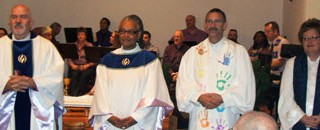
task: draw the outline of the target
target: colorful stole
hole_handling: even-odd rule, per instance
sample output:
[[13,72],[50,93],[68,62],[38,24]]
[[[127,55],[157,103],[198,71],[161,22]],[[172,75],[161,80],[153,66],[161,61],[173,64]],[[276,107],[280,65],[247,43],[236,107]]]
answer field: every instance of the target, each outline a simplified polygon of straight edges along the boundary
[[[305,109],[306,101],[308,73],[308,66],[307,55],[304,53],[296,57],[294,64],[293,86],[294,90],[294,98],[296,102],[299,106],[304,112],[306,111]],[[315,95],[313,111],[312,115],[319,115],[320,109],[320,74],[319,72],[320,68],[320,63],[318,67],[316,86]],[[293,126],[292,130],[301,130],[306,129],[305,125],[300,122],[298,122]],[[318,129],[320,129],[320,126],[318,126]],[[314,130],[312,129],[310,128],[310,130]]]

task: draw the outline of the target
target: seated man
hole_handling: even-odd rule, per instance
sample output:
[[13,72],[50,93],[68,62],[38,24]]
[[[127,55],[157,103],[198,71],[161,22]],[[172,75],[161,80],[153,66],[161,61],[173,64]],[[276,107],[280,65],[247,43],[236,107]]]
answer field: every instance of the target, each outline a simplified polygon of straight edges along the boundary
[[143,34],[144,47],[143,49],[147,51],[155,52],[158,57],[159,55],[159,51],[158,47],[157,47],[152,44],[151,44],[150,40],[151,42],[151,33],[148,31],[144,31]]
[[97,32],[96,33],[97,40],[95,44],[95,46],[103,46],[101,47],[111,46],[110,42],[109,40],[112,33],[112,32],[109,31],[110,21],[109,19],[104,17],[104,19],[103,17],[100,21],[100,30]]
[[278,130],[278,127],[274,119],[269,115],[262,112],[250,111],[246,113],[239,118],[234,127],[233,130]]
[[238,40],[238,31],[235,29],[230,29],[228,35],[228,39],[234,41],[236,43],[238,43],[237,38]]
[[162,62],[164,70],[164,74],[166,78],[166,82],[169,88],[169,92],[170,96],[171,99],[174,104],[175,108],[174,107],[173,115],[177,116],[178,120],[178,128],[187,128],[188,124],[188,120],[183,117],[180,113],[177,108],[176,95],[175,93],[176,83],[178,77],[178,73],[179,67],[182,57],[189,48],[190,47],[184,44],[183,45],[184,36],[182,31],[179,30],[175,32],[173,38],[174,44],[167,46],[164,53]]
[[50,27],[52,30],[52,43],[55,44],[59,44],[60,42],[56,40],[56,36],[60,33],[62,27],[61,24],[60,24],[56,22],[55,22],[51,24]]

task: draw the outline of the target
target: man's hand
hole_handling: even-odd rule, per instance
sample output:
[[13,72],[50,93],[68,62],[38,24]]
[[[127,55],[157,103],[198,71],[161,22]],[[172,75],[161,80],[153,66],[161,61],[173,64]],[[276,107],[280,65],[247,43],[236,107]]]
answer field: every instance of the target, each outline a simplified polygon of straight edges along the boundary
[[123,124],[122,126],[121,119],[115,116],[113,116],[109,118],[108,121],[114,126],[120,128],[122,128]]
[[80,66],[73,64],[69,66],[72,68],[70,69],[75,70],[80,70]]
[[319,117],[311,116],[304,115],[300,120],[300,122],[304,124],[307,128],[310,128],[317,129],[317,127],[319,123],[320,122]]
[[124,129],[126,129],[136,124],[137,122],[138,121],[134,121],[136,120],[130,116],[121,120],[122,121],[124,125]]
[[7,82],[4,89],[3,93],[10,91],[24,92],[29,88],[36,90],[37,90],[36,84],[35,84],[34,80],[30,77],[26,76],[13,75],[9,77],[11,78],[7,81]]
[[310,128],[318,129],[317,128],[319,127],[320,123],[320,115],[316,115],[312,116],[309,116],[314,119],[317,125],[314,127],[314,126]]
[[200,95],[200,96],[198,100],[205,108],[209,109],[213,109],[217,107],[223,103],[222,97],[218,94],[214,93],[207,93]]
[[221,95],[220,95],[216,93],[209,93],[211,96],[213,100],[212,102],[217,105],[219,106],[220,105],[223,103],[223,99],[222,99]]

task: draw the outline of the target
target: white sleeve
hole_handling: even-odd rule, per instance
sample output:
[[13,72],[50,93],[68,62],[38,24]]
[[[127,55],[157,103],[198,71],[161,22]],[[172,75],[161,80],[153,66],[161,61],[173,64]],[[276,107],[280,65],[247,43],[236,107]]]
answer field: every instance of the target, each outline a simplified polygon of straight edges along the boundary
[[143,121],[147,116],[151,116],[149,115],[153,113],[157,113],[156,110],[157,112],[157,107],[148,107],[140,109],[139,110],[131,114],[132,119],[133,117],[139,124],[139,122],[143,122]]
[[[64,62],[59,53],[55,47],[50,42],[44,41],[42,41],[46,39],[39,39],[39,43],[34,43],[34,64],[34,72],[33,79],[35,82],[37,86],[38,92],[35,92],[34,95],[40,102],[44,107],[48,108],[52,106],[56,101],[62,106],[64,106],[63,97],[63,82]],[[40,45],[35,45],[37,44],[42,44]],[[34,41],[37,42],[37,40]]]
[[194,63],[194,52],[192,51],[196,51],[192,48],[185,53],[185,54],[182,58],[181,63],[180,61],[179,73],[176,86],[176,94],[177,104],[179,111],[188,112],[190,112],[198,107],[203,106],[197,101],[201,94],[202,94],[201,90],[198,89],[198,85],[197,82],[194,77],[194,71],[189,69],[193,69]]
[[285,68],[282,78],[281,83],[280,96],[278,106],[279,117],[281,122],[281,128],[284,130],[288,130],[293,127],[293,125],[297,123],[305,114],[297,104],[294,99],[293,84],[293,75],[294,59],[296,58],[291,58],[286,65]]
[[255,84],[255,80],[251,62],[248,54],[246,50],[241,46],[236,48],[236,54],[234,58],[238,59],[235,66],[235,77],[234,81],[230,84],[230,89],[227,90],[221,95],[223,99],[225,107],[230,107],[233,112],[236,113],[240,113],[238,114],[244,113],[253,109],[254,104],[255,100],[255,93],[256,89]]

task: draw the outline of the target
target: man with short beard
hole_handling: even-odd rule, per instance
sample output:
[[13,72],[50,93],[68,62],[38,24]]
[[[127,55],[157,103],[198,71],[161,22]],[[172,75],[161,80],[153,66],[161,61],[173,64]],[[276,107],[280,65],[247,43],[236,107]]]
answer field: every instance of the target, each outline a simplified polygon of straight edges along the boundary
[[20,4],[13,6],[9,19],[9,23],[12,33],[7,36],[0,39],[0,72],[0,92],[0,130],[41,130],[45,129],[50,130],[62,129],[63,99],[63,73],[64,63],[59,53],[51,42],[35,34],[30,31],[34,22],[32,18],[30,10],[27,6]]

